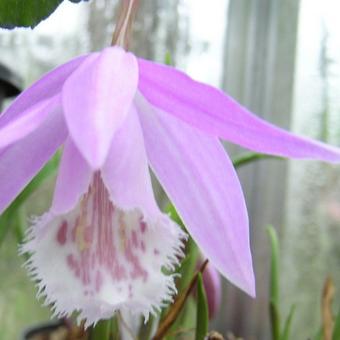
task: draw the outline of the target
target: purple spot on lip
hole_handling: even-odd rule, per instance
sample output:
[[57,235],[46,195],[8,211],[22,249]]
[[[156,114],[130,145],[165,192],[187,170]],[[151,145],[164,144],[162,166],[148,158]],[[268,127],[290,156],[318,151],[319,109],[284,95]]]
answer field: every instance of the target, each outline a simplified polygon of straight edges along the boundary
[[66,243],[67,239],[67,233],[68,225],[67,221],[63,221],[61,225],[59,227],[57,234],[57,241],[60,245],[64,245]]
[[141,241],[141,246],[142,252],[145,252],[146,249],[144,241]]
[[146,229],[146,223],[144,221],[140,221],[140,229],[142,233],[145,233]]
[[102,275],[100,271],[97,271],[96,276],[95,284],[96,292],[99,292],[102,286],[103,282],[103,280]]
[[133,246],[137,248],[138,246],[138,240],[136,231],[132,231],[132,242]]

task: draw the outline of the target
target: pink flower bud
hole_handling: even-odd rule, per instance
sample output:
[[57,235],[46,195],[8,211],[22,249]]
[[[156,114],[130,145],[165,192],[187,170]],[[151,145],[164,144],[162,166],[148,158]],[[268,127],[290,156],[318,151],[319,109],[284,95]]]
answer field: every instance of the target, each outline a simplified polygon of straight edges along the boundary
[[218,312],[220,308],[221,301],[222,295],[221,276],[212,264],[209,262],[203,274],[203,282],[207,298],[209,311],[209,318],[211,319],[215,317]]

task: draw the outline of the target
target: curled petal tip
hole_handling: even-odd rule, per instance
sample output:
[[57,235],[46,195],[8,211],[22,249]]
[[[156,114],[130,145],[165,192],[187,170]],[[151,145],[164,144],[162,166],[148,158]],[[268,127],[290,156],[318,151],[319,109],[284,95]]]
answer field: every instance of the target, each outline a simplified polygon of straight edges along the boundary
[[206,135],[200,131],[182,122],[166,112],[156,109],[151,105],[140,95],[136,100],[144,136],[146,149],[151,167],[179,213],[189,232],[203,253],[220,272],[233,283],[250,294],[254,294],[252,263],[249,240],[249,225],[246,207],[241,187],[236,173],[230,160],[221,144],[217,138]]
[[252,113],[232,98],[218,89],[194,80],[174,68],[148,61],[139,58],[140,76],[139,89],[152,104],[210,135],[218,137],[252,150],[262,153],[297,159],[312,159],[335,163],[340,163],[340,149],[314,140],[296,135],[267,122]]

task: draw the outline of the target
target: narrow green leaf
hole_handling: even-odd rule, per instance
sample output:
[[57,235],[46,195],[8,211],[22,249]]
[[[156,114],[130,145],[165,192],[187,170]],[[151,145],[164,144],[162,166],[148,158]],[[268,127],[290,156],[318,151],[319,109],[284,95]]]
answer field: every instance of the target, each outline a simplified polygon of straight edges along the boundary
[[197,283],[197,304],[196,327],[196,334],[195,339],[198,340],[204,340],[208,332],[209,317],[208,308],[207,298],[205,292],[203,282],[202,275],[203,274],[199,273]]
[[279,303],[279,272],[278,267],[279,249],[277,235],[275,230],[272,226],[268,226],[267,230],[270,238],[271,250],[271,256],[270,279],[270,300],[276,305],[280,304]]
[[312,339],[315,340],[322,340],[323,336],[323,331],[321,327],[317,332]]
[[172,59],[171,55],[169,51],[167,51],[165,55],[164,62],[165,64],[170,66],[173,65]]
[[[195,273],[197,269],[198,249],[191,237],[190,237],[186,245],[186,255],[184,259],[181,263],[178,273],[180,276],[176,281],[176,285],[179,293],[184,292],[189,285],[191,280]],[[192,298],[188,298],[183,308],[169,332],[175,334],[175,336],[167,336],[166,339],[168,340],[173,339],[173,340],[177,339],[176,333],[179,330],[184,330],[194,328],[196,324],[196,302],[194,303]]]
[[[138,339],[141,340],[148,340],[152,338],[152,333],[154,329],[155,322],[158,322],[156,321],[154,316],[150,315],[150,318],[149,318],[147,323],[141,322],[141,325],[138,334]],[[115,337],[114,339],[116,339]]]
[[208,263],[208,260],[205,260],[203,264],[201,265],[199,270],[193,277],[191,281],[186,290],[181,293],[177,296],[175,300],[170,306],[167,311],[167,314],[162,318],[160,322],[156,333],[153,338],[153,340],[157,340],[164,339],[170,329],[183,309],[184,306],[194,287],[195,287],[200,273],[203,273]]
[[119,321],[116,313],[115,315],[111,320],[111,330],[110,339],[120,339],[120,334]]
[[23,208],[23,206],[20,206],[17,210],[17,211],[14,217],[15,217],[14,223],[14,231],[16,238],[18,244],[21,244],[23,242],[25,234],[26,226],[26,216],[25,211]]
[[[190,236],[186,243],[185,256],[178,270],[178,273],[180,276],[176,283],[177,288],[180,293],[184,291],[189,285],[197,269],[199,253],[197,245]],[[193,299],[188,299],[183,309],[178,316],[175,322],[169,331],[169,333],[166,337],[167,340],[172,340],[177,339],[178,332],[180,331],[184,332],[194,328],[196,323],[196,302],[193,301]],[[170,202],[165,209],[166,213],[170,216],[171,219],[179,225],[185,230],[185,227],[174,206]],[[164,316],[167,312],[165,309],[162,314],[164,318]]]
[[271,326],[272,338],[272,340],[280,340],[280,322],[279,311],[277,305],[271,302],[269,304],[269,310]]
[[8,209],[17,209],[20,205],[24,203],[29,196],[41,185],[43,181],[53,174],[57,170],[60,160],[60,154],[58,151],[51,159],[30,182],[25,188],[17,197],[14,202],[10,205]]
[[183,228],[185,228],[183,223],[175,208],[173,204],[169,203],[165,208],[165,213],[167,213],[174,222],[175,222]]
[[294,305],[292,306],[291,307],[288,316],[285,322],[282,334],[280,338],[280,340],[289,340],[291,332],[291,326],[293,318],[295,311],[295,305]]
[[[197,268],[197,264],[199,252],[197,246],[190,236],[186,244],[186,254],[184,258],[178,271],[180,275],[180,279],[177,283],[177,288],[180,293],[184,288],[188,286],[189,283]],[[179,225],[185,230],[185,227],[183,223],[174,206],[170,203],[165,207],[165,212],[169,215],[171,219]]]
[[20,207],[27,199],[42,183],[46,179],[55,172],[58,166],[60,159],[60,154],[58,151],[55,155],[44,167],[31,181],[4,212],[0,217],[0,245],[4,240],[7,234],[13,223],[12,223],[15,218],[17,211]]
[[248,152],[232,160],[234,167],[237,168],[245,165],[252,162],[264,159],[271,159],[284,160],[284,158],[270,155],[256,153],[252,152]]
[[[185,256],[177,270],[179,276],[176,281],[176,286],[180,295],[188,287],[197,269],[198,249],[194,241],[190,236],[186,243],[185,252]],[[193,319],[191,314],[192,308],[189,308],[190,303],[189,298],[188,300],[176,319],[176,320],[169,330],[169,334],[177,334],[178,329],[186,329],[189,323],[193,327],[195,327],[196,307],[196,303],[193,311],[194,312]],[[165,212],[168,214],[171,219],[179,225],[185,230],[184,225],[175,208],[170,202],[165,208]],[[161,315],[160,319],[162,320],[168,313],[171,307],[167,308],[168,309],[163,309]],[[167,335],[166,338],[168,340],[176,339],[176,336],[171,335]]]
[[333,331],[332,340],[339,340],[340,338],[340,309],[339,309],[335,322]]
[[10,221],[10,216],[8,212],[4,212],[0,217],[0,245],[1,245],[5,238],[11,226]]
[[107,320],[101,320],[91,329],[90,336],[90,340],[98,340],[96,339],[105,340],[109,340],[111,328],[112,327],[111,323],[111,319]]
[[197,246],[196,245],[192,238],[190,237],[186,245],[186,255],[183,261],[182,262],[178,272],[180,275],[180,277],[177,283],[177,288],[179,292],[183,291],[188,285],[197,268],[198,260],[198,255],[199,255]]
[[[190,339],[195,334],[196,322],[197,306],[196,299],[193,298],[193,296],[189,296],[186,301],[184,306],[177,318],[175,322],[171,327],[165,337],[165,340],[173,340],[182,339],[186,338],[186,335],[190,335]],[[148,340],[151,338],[146,338]]]
[[270,277],[270,313],[272,334],[273,340],[279,340],[280,334],[280,326],[279,303],[279,271],[278,267],[279,253],[279,249],[277,235],[275,230],[272,226],[268,226],[267,231],[270,239],[271,249],[271,254]]

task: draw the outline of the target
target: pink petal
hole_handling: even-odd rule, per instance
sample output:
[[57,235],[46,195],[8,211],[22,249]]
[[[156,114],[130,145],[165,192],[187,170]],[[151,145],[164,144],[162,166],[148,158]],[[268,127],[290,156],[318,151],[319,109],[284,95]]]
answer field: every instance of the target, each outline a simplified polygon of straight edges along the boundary
[[60,110],[54,110],[38,128],[24,138],[0,151],[0,186],[1,190],[0,201],[0,213],[5,209],[24,187],[42,167],[53,155],[66,138],[67,132],[62,113]]
[[117,132],[113,139],[107,160],[101,171],[103,179],[110,192],[112,201],[125,210],[130,210],[138,207],[142,210],[144,215],[153,216],[159,214],[159,210],[155,201],[152,189],[146,154],[141,126],[135,108],[131,108],[129,113],[122,126]]
[[266,122],[250,112],[220,90],[196,81],[174,68],[139,59],[140,78],[139,85],[140,91],[153,105],[172,114],[190,124],[211,135],[220,137],[234,143],[258,152],[292,158],[315,159],[331,162],[340,162],[340,149],[306,138],[297,136]]
[[104,50],[98,55],[94,55],[87,59],[65,83],[63,90],[63,104],[66,121],[72,138],[84,157],[94,169],[99,169],[105,161],[115,132],[121,125],[129,109],[137,87],[138,77],[138,65],[136,59],[131,53],[127,53],[122,49],[118,47],[112,47]]
[[251,295],[255,296],[255,287],[250,248],[247,212],[240,184],[234,169],[222,146],[216,138],[208,136],[168,114],[154,108],[146,102],[142,96],[138,96],[136,103],[143,130],[148,158],[151,166],[182,218],[188,230],[204,254],[221,273],[236,285]]
[[59,95],[56,96],[39,102],[31,107],[25,111],[15,119],[10,120],[7,124],[0,127],[0,149],[1,149],[26,136],[38,127],[57,106],[58,106],[60,99]]
[[26,114],[31,112],[29,108],[32,108],[41,101],[43,101],[54,96],[60,92],[65,81],[69,76],[86,58],[86,56],[81,56],[70,61],[60,66],[48,73],[19,95],[14,101],[0,117],[0,128]]
[[74,209],[80,198],[88,189],[93,173],[92,171],[74,144],[69,136],[65,143],[60,166],[59,169],[53,201],[51,209],[54,214],[59,214],[66,213],[73,209]]

